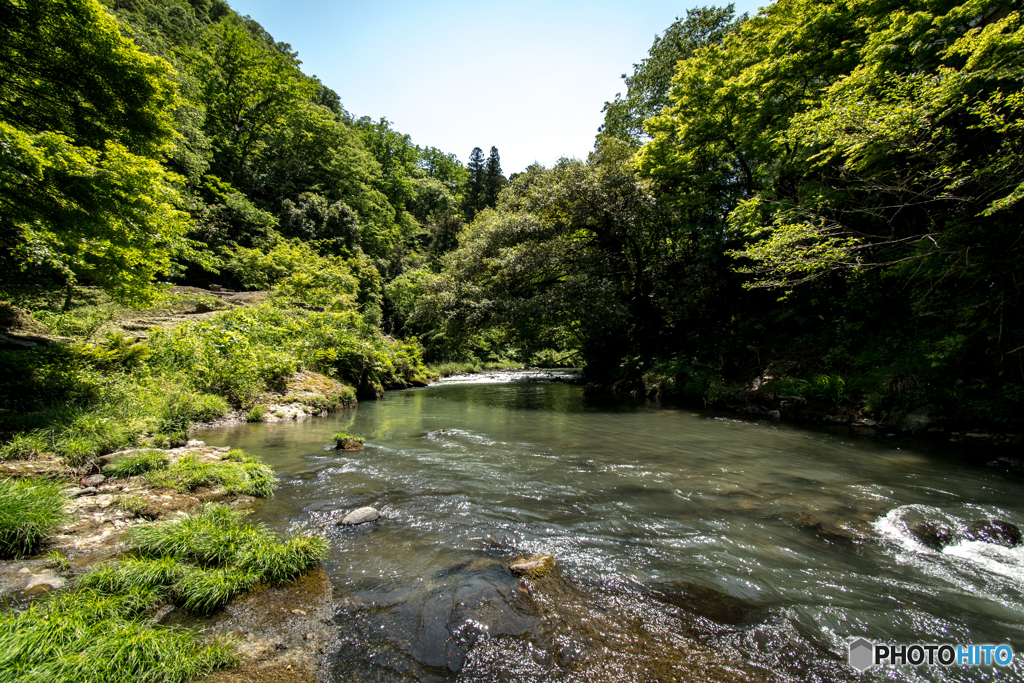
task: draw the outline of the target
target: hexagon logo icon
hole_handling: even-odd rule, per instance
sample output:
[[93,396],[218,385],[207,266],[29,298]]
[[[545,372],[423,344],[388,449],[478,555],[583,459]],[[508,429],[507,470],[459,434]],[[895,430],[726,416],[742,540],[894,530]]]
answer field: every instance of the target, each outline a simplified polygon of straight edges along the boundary
[[849,644],[849,664],[857,670],[862,672],[869,668],[873,665],[874,644],[865,639],[860,638]]

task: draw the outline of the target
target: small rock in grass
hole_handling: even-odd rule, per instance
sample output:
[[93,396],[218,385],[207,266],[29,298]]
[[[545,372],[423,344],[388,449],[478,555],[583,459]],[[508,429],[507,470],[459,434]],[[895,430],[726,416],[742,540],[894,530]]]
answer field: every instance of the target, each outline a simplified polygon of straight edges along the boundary
[[94,474],[83,479],[83,484],[88,487],[93,487],[97,486],[101,484],[106,480],[106,476],[102,474]]
[[95,495],[99,493],[99,489],[95,487],[91,486],[79,490],[78,496],[82,496],[91,495]]
[[306,614],[307,613],[303,610],[299,609],[291,609],[291,614],[298,616],[305,616]]
[[70,487],[63,490],[63,494],[70,498],[74,498],[82,494],[83,489],[78,487]]
[[347,514],[339,523],[339,525],[356,525],[374,521],[379,518],[379,513],[374,507],[364,507],[355,510]]
[[519,558],[513,560],[509,567],[511,573],[517,576],[523,576],[527,578],[536,579],[542,578],[554,568],[555,564],[555,559],[552,555],[546,554],[538,554],[532,556]]

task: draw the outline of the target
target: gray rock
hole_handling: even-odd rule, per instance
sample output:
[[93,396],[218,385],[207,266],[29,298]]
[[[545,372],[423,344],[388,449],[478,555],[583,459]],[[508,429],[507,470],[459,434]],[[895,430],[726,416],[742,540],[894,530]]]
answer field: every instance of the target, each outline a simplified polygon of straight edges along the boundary
[[106,480],[106,476],[102,474],[96,474],[86,477],[82,480],[86,487],[93,487],[97,486],[101,484]]
[[40,574],[36,575],[32,575],[26,586],[26,591],[38,586],[47,586],[55,590],[64,587],[66,582],[64,578],[53,574]]
[[986,520],[971,522],[968,526],[968,530],[965,536],[968,540],[977,541],[983,541],[1010,548],[1018,547],[1022,542],[1022,535],[1020,529],[1010,522],[1003,520]]
[[82,489],[79,491],[78,495],[82,496],[89,495],[95,495],[99,493],[99,490],[95,487],[90,486]]
[[79,487],[70,487],[63,490],[64,495],[70,498],[75,498],[82,494],[83,489]]
[[372,507],[364,507],[355,510],[347,514],[339,523],[339,525],[357,525],[377,520],[380,516],[378,511]]

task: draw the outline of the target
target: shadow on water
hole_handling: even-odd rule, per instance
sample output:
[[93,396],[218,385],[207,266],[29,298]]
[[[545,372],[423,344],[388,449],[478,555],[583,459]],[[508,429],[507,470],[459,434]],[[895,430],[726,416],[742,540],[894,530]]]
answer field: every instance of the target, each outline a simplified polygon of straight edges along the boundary
[[[337,642],[324,667],[335,681],[707,681],[982,680],[991,669],[909,667],[858,674],[845,663],[847,643],[860,636],[879,642],[1003,642],[1024,650],[1024,548],[999,545],[971,530],[1024,526],[1024,485],[1020,480],[905,442],[704,415],[681,409],[598,399],[569,383],[529,381],[457,382],[400,392],[339,415],[296,423],[242,425],[206,431],[201,439],[258,453],[279,472],[283,486],[255,514],[275,530],[323,533],[334,545],[325,566],[334,589]],[[506,568],[512,557],[547,552],[557,557],[557,570],[537,581],[518,580]],[[336,526],[345,513],[362,505],[380,509],[380,521],[353,528]],[[364,452],[331,451],[329,435],[342,430],[366,436]],[[962,530],[939,546],[920,541],[921,524]],[[1017,661],[1002,676],[1022,677]]]

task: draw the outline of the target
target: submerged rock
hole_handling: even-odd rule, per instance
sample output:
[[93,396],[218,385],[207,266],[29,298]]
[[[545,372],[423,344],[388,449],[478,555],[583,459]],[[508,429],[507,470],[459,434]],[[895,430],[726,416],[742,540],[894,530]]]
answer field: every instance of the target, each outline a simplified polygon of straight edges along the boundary
[[552,555],[546,554],[538,554],[533,556],[517,558],[510,563],[509,569],[512,574],[517,576],[521,576],[532,579],[538,579],[548,574],[555,567],[555,559]]
[[1020,529],[1012,523],[1002,520],[985,520],[972,522],[968,526],[968,530],[965,536],[967,540],[988,542],[1009,548],[1013,548],[1021,545],[1022,536]]
[[347,514],[338,524],[347,526],[363,524],[369,522],[376,521],[380,516],[378,510],[372,507],[361,507]]
[[450,436],[455,435],[456,432],[454,430],[444,429],[435,429],[421,435],[422,438],[436,438],[446,436]]
[[664,603],[681,608],[688,612],[721,624],[736,625],[747,625],[763,621],[768,615],[768,607],[763,603],[738,597],[716,588],[692,582],[667,582],[653,585],[650,589],[654,598]]

